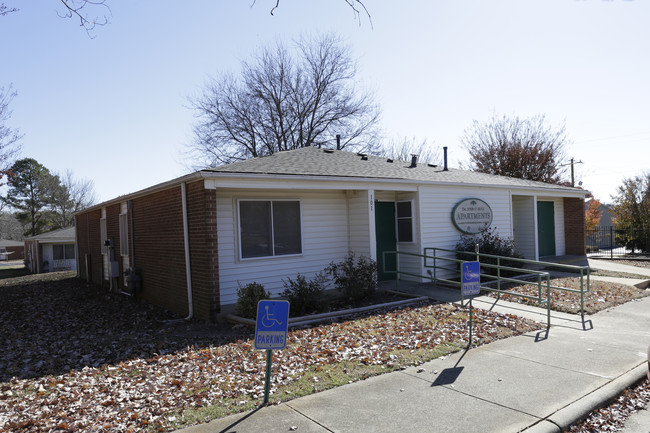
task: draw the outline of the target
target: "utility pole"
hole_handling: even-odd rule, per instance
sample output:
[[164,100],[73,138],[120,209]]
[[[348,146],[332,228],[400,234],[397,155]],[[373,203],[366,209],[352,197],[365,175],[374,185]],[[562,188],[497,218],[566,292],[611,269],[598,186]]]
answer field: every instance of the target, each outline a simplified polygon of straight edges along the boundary
[[571,158],[569,164],[563,164],[559,166],[563,166],[570,165],[571,167],[571,186],[574,187],[575,187],[574,173],[574,164],[580,164],[584,163],[582,161],[578,161],[574,162],[574,158]]

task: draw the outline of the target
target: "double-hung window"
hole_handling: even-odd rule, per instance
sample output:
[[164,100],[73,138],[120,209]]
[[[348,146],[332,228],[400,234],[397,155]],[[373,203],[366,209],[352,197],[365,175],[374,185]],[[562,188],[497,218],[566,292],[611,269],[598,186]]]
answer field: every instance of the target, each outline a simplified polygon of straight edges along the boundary
[[239,200],[239,209],[240,250],[242,259],[252,258],[302,254],[302,250],[300,201],[296,200]]
[[413,218],[412,201],[404,201],[402,202],[397,202],[396,205],[397,227],[397,238],[398,242],[413,242]]
[[54,244],[53,247],[53,260],[70,260],[75,258],[75,244]]

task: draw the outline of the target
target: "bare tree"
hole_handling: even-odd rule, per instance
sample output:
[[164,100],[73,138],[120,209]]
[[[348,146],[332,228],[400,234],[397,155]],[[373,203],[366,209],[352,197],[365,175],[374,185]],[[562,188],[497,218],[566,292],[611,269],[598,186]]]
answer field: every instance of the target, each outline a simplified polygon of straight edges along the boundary
[[371,152],[375,148],[379,109],[370,93],[357,91],[354,86],[356,63],[350,57],[348,48],[335,36],[327,35],[316,39],[302,39],[296,43],[292,53],[279,41],[275,46],[264,48],[251,62],[242,62],[240,76],[224,75],[209,82],[200,97],[190,100],[191,106],[196,110],[198,120],[194,127],[195,141],[189,145],[189,151],[199,163],[193,168],[212,166],[297,148],[332,143],[338,133],[342,136],[341,148],[349,147],[361,151]]
[[62,174],[55,175],[60,182],[53,190],[50,206],[53,213],[53,219],[56,225],[60,227],[69,227],[73,225],[74,221],[73,217],[75,213],[92,205],[96,202],[96,198],[94,188],[94,181],[86,179],[75,180],[72,170],[68,169]]
[[24,227],[16,217],[14,213],[0,211],[0,239],[5,239],[18,241],[22,241],[24,238],[23,233]]
[[564,158],[564,149],[568,141],[564,124],[554,127],[547,124],[544,115],[538,115],[528,118],[501,116],[494,114],[488,121],[482,122],[474,120],[472,126],[464,131],[461,142],[470,155],[470,170],[493,174],[551,183],[560,183],[562,175],[566,170],[559,164]]
[[9,119],[11,118],[12,112],[8,106],[17,93],[13,89],[11,85],[8,88],[0,87],[0,181],[7,174],[15,156],[20,152],[21,147],[18,143],[22,137],[18,129],[10,127],[8,124]]
[[[344,0],[353,12],[355,17],[361,25],[362,10],[370,22],[372,27],[372,21],[371,16],[363,1],[359,0]],[[274,15],[274,12],[279,8],[280,4],[280,0],[275,0],[275,5],[271,9],[269,14]],[[256,4],[257,0],[252,0],[251,7]]]
[[[63,13],[59,13],[59,16],[63,18],[75,18],[79,20],[80,26],[84,28],[91,39],[92,38],[91,31],[95,29],[96,26],[104,26],[110,22],[111,11],[105,0],[60,0],[64,7],[65,8]],[[95,12],[90,12],[98,9],[100,9],[104,13],[95,14]]]
[[384,148],[377,154],[398,160],[407,161],[411,160],[412,155],[417,155],[419,162],[426,163],[437,164],[441,162],[441,150],[439,146],[434,146],[428,143],[426,138],[419,140],[415,137],[404,137],[400,139],[390,139]]
[[[63,12],[56,12],[62,18],[78,18],[80,26],[84,28],[89,37],[93,38],[91,32],[98,26],[107,25],[110,21],[111,11],[105,0],[60,0],[64,7]],[[0,17],[10,13],[19,11],[19,9],[14,7],[8,7],[3,1],[0,5]],[[98,10],[102,11],[99,13],[94,13]]]

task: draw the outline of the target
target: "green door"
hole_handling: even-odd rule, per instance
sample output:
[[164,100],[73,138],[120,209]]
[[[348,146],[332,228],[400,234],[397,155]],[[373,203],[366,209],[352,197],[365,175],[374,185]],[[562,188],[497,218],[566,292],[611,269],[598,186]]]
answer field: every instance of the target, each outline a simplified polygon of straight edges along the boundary
[[[396,251],[395,203],[391,202],[375,202],[375,221],[378,271],[378,279],[381,281],[395,279],[396,274],[383,272],[384,267],[383,256],[383,251]],[[389,271],[395,271],[397,262],[395,254],[388,254],[386,260],[385,269]]]
[[554,202],[540,201],[537,203],[538,233],[539,255],[540,257],[556,255],[554,216]]

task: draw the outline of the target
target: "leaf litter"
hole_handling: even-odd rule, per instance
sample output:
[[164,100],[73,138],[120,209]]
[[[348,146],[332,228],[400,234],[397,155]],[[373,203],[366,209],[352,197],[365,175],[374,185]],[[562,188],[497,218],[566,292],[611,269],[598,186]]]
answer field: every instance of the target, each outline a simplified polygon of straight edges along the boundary
[[[22,278],[0,282],[0,431],[40,432],[51,431],[107,431],[111,432],[168,431],[196,422],[206,421],[211,417],[185,419],[187,413],[212,407],[222,408],[218,416],[239,411],[261,403],[264,391],[265,352],[254,349],[251,330],[243,327],[190,321],[168,321],[175,317],[155,307],[87,285],[82,281],[65,274],[51,275],[54,280]],[[423,362],[422,353],[433,354],[437,348],[446,347],[446,354],[467,344],[468,328],[468,310],[449,304],[425,303],[409,307],[380,311],[320,325],[290,330],[286,350],[275,351],[271,384],[272,403],[292,398],[292,386],[308,377],[312,392]],[[541,324],[515,316],[474,309],[474,344],[478,345],[541,328]],[[331,379],[339,369],[348,375],[339,383]]]

